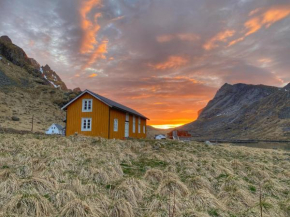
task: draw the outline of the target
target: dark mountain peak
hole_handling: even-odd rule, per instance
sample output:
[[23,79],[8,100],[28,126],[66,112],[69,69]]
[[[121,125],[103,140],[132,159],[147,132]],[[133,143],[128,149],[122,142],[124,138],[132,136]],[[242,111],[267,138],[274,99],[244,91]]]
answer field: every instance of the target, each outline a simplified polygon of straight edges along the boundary
[[197,120],[182,127],[183,130],[187,130],[195,137],[210,139],[230,139],[234,138],[243,139],[263,139],[261,138],[273,139],[290,138],[290,134],[288,130],[285,126],[290,126],[289,106],[290,102],[289,94],[290,90],[290,84],[289,84],[283,88],[263,85],[240,84],[242,83],[233,85],[225,84],[219,89],[216,95],[201,112]]
[[219,90],[227,90],[231,88],[232,88],[233,85],[226,83],[222,86],[221,87]]
[[12,41],[8,36],[4,35],[5,36],[1,36],[0,39],[4,42],[8,43],[12,43]]
[[43,76],[50,84],[56,88],[59,88],[66,91],[68,90],[65,84],[54,70],[51,69],[49,65],[45,64],[47,65],[41,67],[40,70],[43,75]]
[[199,119],[206,119],[214,117],[225,116],[236,114],[239,115],[241,110],[246,106],[252,105],[254,103],[276,92],[279,89],[276,87],[261,85],[254,85],[239,83],[232,85],[226,84],[221,87],[217,92],[215,96],[202,111],[199,116]]
[[21,48],[16,45],[12,44],[12,42],[8,36],[1,36],[0,39],[0,55],[4,56],[5,58],[14,64],[21,67],[27,66],[32,64],[31,63],[28,57],[22,48]]
[[30,61],[32,65],[33,66],[37,69],[39,70],[40,68],[40,64],[33,58],[29,58]]
[[51,70],[50,66],[47,64],[41,68],[45,69],[43,70]]
[[232,86],[231,84],[225,83],[220,89]]
[[290,92],[290,83],[288,83],[284,88],[285,90],[289,90]]

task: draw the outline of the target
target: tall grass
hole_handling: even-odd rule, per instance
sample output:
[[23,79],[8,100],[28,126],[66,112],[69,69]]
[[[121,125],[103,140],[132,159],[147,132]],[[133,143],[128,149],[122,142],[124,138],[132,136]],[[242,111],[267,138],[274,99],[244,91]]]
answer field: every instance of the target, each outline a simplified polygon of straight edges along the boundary
[[153,216],[159,217],[166,216],[172,217],[185,216],[197,217],[216,216],[234,217],[261,216],[261,209],[264,217],[285,217],[290,215],[290,156],[287,152],[276,150],[266,150],[225,145],[217,146],[208,146],[202,143],[191,142],[187,143],[171,141],[165,141],[135,140],[129,141],[109,140],[77,136],[67,138],[50,136],[20,135],[0,134],[0,216],[104,216],[108,217]]

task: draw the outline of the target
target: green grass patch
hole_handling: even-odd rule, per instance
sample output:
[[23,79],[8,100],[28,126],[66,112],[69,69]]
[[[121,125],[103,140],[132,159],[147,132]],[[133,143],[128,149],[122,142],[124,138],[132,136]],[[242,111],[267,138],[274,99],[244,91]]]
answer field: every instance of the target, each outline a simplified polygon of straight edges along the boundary
[[251,185],[248,186],[250,187],[248,187],[251,192],[254,193],[256,192],[256,187]]
[[219,216],[218,211],[217,209],[210,209],[209,211],[208,209],[208,214],[211,216],[218,217]]
[[142,158],[138,161],[132,161],[132,164],[130,165],[125,162],[122,162],[120,165],[122,168],[124,174],[130,176],[135,177],[139,177],[143,176],[148,168],[160,168],[160,169],[164,168],[169,164],[165,162],[157,160],[151,160],[143,158]]

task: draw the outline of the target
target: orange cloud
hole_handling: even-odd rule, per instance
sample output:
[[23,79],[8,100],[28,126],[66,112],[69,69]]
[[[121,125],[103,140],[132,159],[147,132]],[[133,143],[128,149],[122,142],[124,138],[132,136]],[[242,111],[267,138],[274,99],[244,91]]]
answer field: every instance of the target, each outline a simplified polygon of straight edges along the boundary
[[215,48],[218,47],[217,42],[226,42],[228,38],[232,37],[235,33],[235,31],[233,30],[226,30],[224,31],[219,33],[211,39],[206,43],[205,43],[203,47],[204,47],[205,50],[210,50]]
[[274,7],[264,13],[262,23],[267,26],[265,27],[268,28],[273,24],[285,18],[290,15],[290,4],[286,6],[280,6]]
[[178,80],[186,80],[196,84],[198,83],[202,83],[194,79],[188,77],[182,76],[175,76],[177,77],[173,77],[173,79]]
[[90,57],[86,64],[82,67],[82,70],[87,68],[93,64],[97,59],[106,59],[106,56],[103,54],[107,53],[107,47],[108,41],[106,40],[104,40],[93,53]]
[[269,58],[264,58],[257,60],[262,63],[271,63],[273,60]]
[[97,74],[95,73],[92,74],[87,77],[92,78],[97,76]]
[[182,41],[195,41],[200,39],[200,37],[198,35],[189,33],[181,33],[181,34],[165,35],[157,36],[156,40],[161,43],[169,42],[175,39],[178,39]]
[[162,36],[157,36],[156,40],[161,43],[168,42],[174,39],[174,36],[172,35],[160,35]]
[[246,37],[242,37],[240,38],[239,38],[230,42],[228,46],[231,46],[239,42],[244,40],[245,38]]
[[163,70],[167,69],[178,68],[184,65],[188,62],[188,59],[180,56],[170,56],[167,61],[160,63],[159,63],[155,65],[150,64],[148,65],[157,70]]
[[[247,36],[251,35],[258,31],[263,27],[268,28],[275,23],[285,18],[290,15],[290,4],[286,5],[274,6],[266,10],[259,9],[253,10],[255,11],[250,12],[249,16],[251,16],[256,15],[256,16],[250,19],[244,24],[246,31],[245,35],[244,36],[230,42],[228,46],[231,46],[239,42],[244,40]],[[261,13],[258,15],[256,14]]]
[[97,20],[101,15],[100,13],[95,14],[94,19],[92,22],[88,17],[88,15],[94,7],[102,5],[101,4],[101,0],[88,0],[82,2],[80,10],[81,23],[81,27],[83,31],[83,37],[80,49],[81,54],[82,53],[87,53],[93,50],[95,45],[97,44],[96,35],[100,28],[100,25],[98,25]]
[[246,36],[250,35],[256,32],[260,29],[261,29],[262,25],[262,23],[261,23],[259,18],[258,17],[254,17],[256,18],[251,19],[244,24],[244,25],[248,31],[245,35]]

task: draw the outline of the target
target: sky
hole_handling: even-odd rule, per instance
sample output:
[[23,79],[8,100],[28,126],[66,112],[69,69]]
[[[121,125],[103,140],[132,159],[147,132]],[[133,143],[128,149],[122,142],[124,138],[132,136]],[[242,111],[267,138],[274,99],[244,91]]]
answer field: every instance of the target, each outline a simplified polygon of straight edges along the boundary
[[48,64],[59,75],[69,88],[79,87],[83,90],[88,89],[132,108],[149,118],[148,124],[161,128],[178,126],[195,120],[198,116],[198,111],[204,107],[224,83],[241,83],[283,86],[290,82],[290,0],[284,0],[49,0],[0,0],[0,35],[8,35],[14,43],[23,48],[29,56],[35,59],[42,65]]

